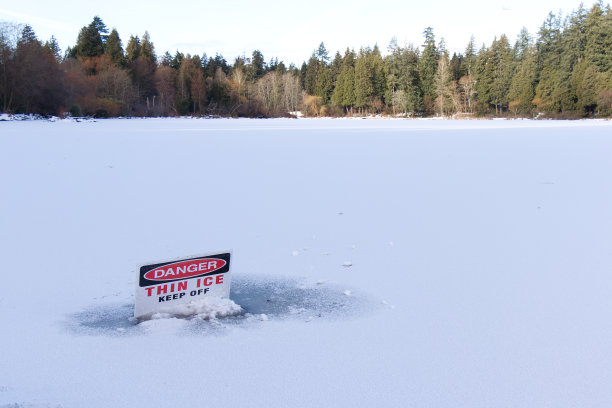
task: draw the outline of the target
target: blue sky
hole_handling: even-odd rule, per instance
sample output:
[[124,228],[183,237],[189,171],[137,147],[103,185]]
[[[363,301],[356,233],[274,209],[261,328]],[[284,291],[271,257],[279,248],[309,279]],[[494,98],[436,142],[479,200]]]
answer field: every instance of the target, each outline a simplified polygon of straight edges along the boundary
[[[429,1],[347,1],[313,0],[305,2],[272,1],[258,2],[237,0],[164,2],[124,1],[111,0],[89,3],[81,1],[69,0],[63,2],[33,1],[27,3],[27,8],[14,2],[0,6],[0,20],[31,24],[41,40],[46,40],[54,33],[62,48],[74,45],[80,28],[89,23],[94,15],[99,15],[108,26],[117,28],[125,46],[130,35],[140,35],[147,29],[159,55],[167,50],[174,53],[177,49],[185,53],[214,55],[218,51],[230,62],[238,55],[251,54],[254,49],[259,49],[267,60],[274,57],[298,64],[307,59],[320,42],[324,41],[331,54],[348,47],[373,46],[376,42],[383,52],[394,35],[400,44],[411,43],[421,46],[423,28],[433,26],[437,41],[443,36],[450,52],[462,52],[473,33],[479,46],[484,42],[488,45],[494,37],[505,32],[513,42],[523,25],[534,35],[550,11],[568,13],[580,6],[578,1],[562,0],[550,1],[507,0]],[[588,9],[593,2],[585,4]]]

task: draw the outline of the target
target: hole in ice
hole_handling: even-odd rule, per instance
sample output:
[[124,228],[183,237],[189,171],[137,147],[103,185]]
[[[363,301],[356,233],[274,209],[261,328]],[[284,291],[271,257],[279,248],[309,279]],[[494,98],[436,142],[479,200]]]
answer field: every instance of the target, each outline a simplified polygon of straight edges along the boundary
[[313,282],[285,278],[233,276],[230,299],[242,309],[225,314],[206,313],[208,309],[198,310],[193,313],[173,314],[159,314],[147,321],[139,322],[133,318],[133,304],[107,304],[91,307],[83,311],[70,315],[67,326],[68,330],[76,334],[121,336],[139,334],[144,334],[151,330],[175,330],[179,329],[194,332],[217,331],[224,328],[245,326],[270,321],[294,319],[309,322],[318,319],[333,319],[354,316],[363,311],[368,300],[350,291],[351,296],[347,296],[345,287],[336,287],[321,281]]

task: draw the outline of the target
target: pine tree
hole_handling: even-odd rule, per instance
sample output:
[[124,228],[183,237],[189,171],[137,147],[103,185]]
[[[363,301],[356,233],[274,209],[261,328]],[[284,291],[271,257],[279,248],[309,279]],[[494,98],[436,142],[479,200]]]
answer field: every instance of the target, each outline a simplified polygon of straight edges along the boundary
[[586,42],[585,49],[586,57],[590,63],[600,72],[610,72],[612,69],[612,28],[609,11],[606,17],[600,3],[595,3],[586,17]]
[[533,46],[533,42],[532,38],[527,29],[523,27],[520,32],[517,38],[514,49],[515,57],[518,62],[521,62],[527,57],[528,53]]
[[419,62],[420,56],[418,48],[414,47],[411,45],[403,50],[402,54],[402,58],[405,67],[402,72],[401,79],[406,96],[406,109],[413,114],[423,109],[423,95],[420,82],[419,67]]
[[321,64],[326,65],[329,63],[329,57],[328,52],[323,42],[321,42],[318,48],[315,53],[317,58],[321,63]]
[[266,72],[265,62],[263,54],[258,50],[253,51],[251,60],[247,70],[247,75],[250,81],[256,81],[263,76]]
[[434,83],[436,70],[438,65],[439,53],[435,44],[435,36],[431,27],[427,27],[424,32],[425,40],[423,47],[423,52],[420,61],[420,73],[421,85],[424,97],[426,99],[425,108],[428,109],[434,108],[432,103],[435,98],[435,87]]
[[411,45],[404,48],[398,46],[397,41],[393,39],[388,48],[390,54],[385,58],[386,82],[386,86],[385,101],[388,105],[392,105],[395,113],[398,109],[404,113],[410,112],[414,113],[421,110],[423,105],[419,76],[419,51]]
[[397,45],[397,40],[394,36],[387,47],[389,54],[386,56],[385,61],[386,79],[387,77],[386,87],[384,96],[385,104],[393,106],[394,110],[397,106],[393,102],[393,98],[396,92],[400,91],[400,77],[402,69],[402,64],[401,57],[402,49]]
[[550,12],[547,18],[539,30],[536,44],[537,50],[537,74],[538,84],[536,88],[536,95],[534,101],[538,109],[549,112],[560,112],[562,106],[558,94],[561,84],[561,73],[559,68],[561,64],[560,58],[561,52],[561,19]]
[[382,107],[382,103],[384,99],[386,84],[386,77],[384,61],[377,45],[375,45],[373,49],[367,53],[368,69],[369,67],[372,83],[372,91],[371,98],[376,101],[378,110]]
[[161,58],[160,65],[161,66],[166,66],[170,67],[172,62],[172,57],[171,55],[167,50]]
[[332,88],[335,87],[337,80],[338,77],[342,68],[342,63],[343,59],[339,51],[337,51],[332,62],[330,66],[330,76],[332,84]]
[[46,52],[53,56],[55,60],[59,63],[61,60],[61,49],[55,37],[51,36],[50,40],[46,42],[45,43],[43,47]]
[[518,51],[516,72],[512,79],[508,95],[509,103],[509,108],[515,115],[520,114],[528,114],[532,112],[533,108],[533,101],[535,94],[536,72],[536,51],[529,36],[525,36],[526,30],[521,32],[517,45]]
[[117,66],[124,67],[126,62],[121,40],[118,33],[116,29],[113,29],[107,39],[106,44],[106,53],[110,58],[113,63]]
[[321,104],[327,104],[331,96],[332,90],[332,82],[330,68],[329,66],[321,64],[317,71],[314,93],[315,95],[321,97]]
[[491,94],[493,79],[491,59],[492,52],[483,44],[477,55],[478,55],[473,68],[473,77],[475,100],[472,106],[478,113],[489,113],[490,109],[490,102],[492,98]]
[[31,26],[26,24],[23,29],[21,33],[21,35],[18,41],[17,46],[26,46],[32,44],[36,42],[37,43],[39,42],[37,37],[34,31]]
[[355,53],[347,48],[344,57],[342,58],[341,67],[332,96],[332,100],[331,101],[333,105],[340,107],[347,113],[354,104],[355,102],[355,72],[354,68],[355,64]]
[[490,102],[494,105],[497,113],[502,113],[508,103],[508,93],[514,72],[514,68],[513,53],[506,36],[502,34],[499,40],[494,40],[490,50],[492,54],[491,57],[493,79],[492,84],[491,96],[492,98]]
[[99,56],[103,54],[105,49],[103,37],[108,31],[101,19],[97,16],[95,16],[92,22],[87,26],[82,28],[79,34],[76,45],[73,50],[74,56],[83,58]]
[[102,40],[103,44],[107,44],[106,43],[108,36],[109,31],[105,24],[100,17],[96,15],[93,19],[91,24],[92,28],[96,30],[99,34]]
[[362,112],[368,105],[370,96],[373,94],[374,90],[371,73],[368,66],[367,56],[366,51],[362,48],[355,62],[354,86],[355,88],[355,101],[354,106]]
[[314,53],[313,53],[310,58],[307,64],[304,77],[304,87],[307,94],[312,95],[316,95],[316,86],[319,67],[319,61]]
[[138,36],[131,36],[126,47],[126,59],[128,63],[135,61],[141,54],[141,45],[140,40]]
[[556,88],[553,92],[553,97],[559,101],[560,110],[568,112],[579,110],[576,104],[577,100],[577,92],[579,91],[575,86],[581,81],[575,77],[577,65],[584,59],[586,40],[586,12],[581,4],[579,8],[566,18],[559,41],[559,63],[558,70],[559,82]]
[[302,88],[302,89],[306,89],[306,76],[308,68],[308,65],[305,63],[307,62],[303,62],[299,70],[300,84]]
[[178,71],[179,70],[181,65],[184,58],[184,55],[177,50],[175,54],[170,63],[170,66],[174,69]]
[[155,48],[153,44],[150,39],[148,31],[143,34],[142,40],[140,46],[140,51],[139,55],[145,58],[151,62],[156,62]]
[[462,71],[461,76],[469,75],[473,75],[473,69],[475,65],[477,59],[477,55],[475,41],[474,36],[472,35],[465,50],[464,55],[462,67]]
[[463,65],[463,55],[461,54],[453,53],[453,55],[451,59],[450,60],[450,67],[452,75],[452,77],[454,81],[458,81],[461,77],[464,70]]

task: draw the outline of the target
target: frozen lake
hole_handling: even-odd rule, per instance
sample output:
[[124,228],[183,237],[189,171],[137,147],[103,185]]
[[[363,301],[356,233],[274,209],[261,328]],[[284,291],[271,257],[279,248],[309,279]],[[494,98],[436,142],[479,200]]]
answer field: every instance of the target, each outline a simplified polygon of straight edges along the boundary
[[[0,240],[4,267],[0,273],[0,407],[146,407],[157,403],[189,407],[608,407],[612,406],[612,123],[608,121],[487,121],[121,119],[82,122],[0,121]],[[232,249],[233,300],[245,309],[246,315],[213,321],[160,319],[137,324],[130,321],[138,267],[149,262]]]

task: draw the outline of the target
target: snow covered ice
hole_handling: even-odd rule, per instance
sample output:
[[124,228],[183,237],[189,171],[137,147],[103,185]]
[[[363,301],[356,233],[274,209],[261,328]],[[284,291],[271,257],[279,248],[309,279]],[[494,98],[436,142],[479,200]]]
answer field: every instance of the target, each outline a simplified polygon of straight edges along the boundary
[[[119,119],[98,121],[0,121],[0,231],[3,267],[0,276],[0,407],[145,407],[163,401],[177,406],[266,407],[500,407],[612,407],[612,297],[612,121],[435,121]],[[232,248],[232,303],[187,311],[205,313],[199,318],[168,315],[140,323],[131,319],[138,267],[152,259],[166,259]]]

